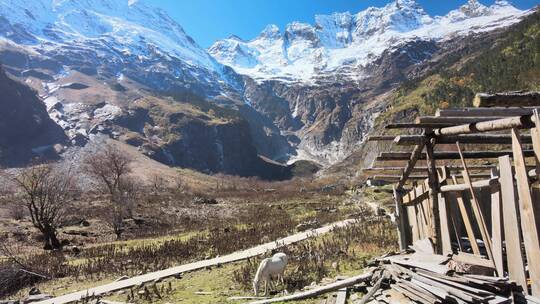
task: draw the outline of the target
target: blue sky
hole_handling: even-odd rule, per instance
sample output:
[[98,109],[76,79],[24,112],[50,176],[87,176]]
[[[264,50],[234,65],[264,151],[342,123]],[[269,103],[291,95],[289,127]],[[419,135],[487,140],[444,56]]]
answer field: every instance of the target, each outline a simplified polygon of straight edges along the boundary
[[[217,40],[234,34],[244,39],[250,39],[256,36],[269,23],[277,24],[282,30],[288,22],[297,21],[314,23],[314,15],[348,11],[355,13],[370,6],[382,6],[392,1],[374,0],[145,0],[146,3],[165,9],[186,31],[201,46],[207,48]],[[463,4],[467,0],[453,0],[449,1],[417,0],[430,15],[443,15]],[[520,9],[527,9],[539,4],[539,0],[514,0],[510,2]],[[484,5],[491,5],[495,0],[480,0]]]

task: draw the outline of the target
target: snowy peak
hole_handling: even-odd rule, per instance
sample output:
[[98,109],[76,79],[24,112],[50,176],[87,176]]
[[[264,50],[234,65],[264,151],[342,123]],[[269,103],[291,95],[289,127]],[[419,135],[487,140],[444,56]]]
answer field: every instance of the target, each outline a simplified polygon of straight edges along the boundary
[[[209,50],[210,54],[221,63],[230,66],[239,73],[248,75],[261,81],[272,79],[297,82],[312,82],[318,77],[325,77],[345,69],[350,72],[352,68],[359,70],[373,62],[386,50],[391,49],[415,40],[439,41],[461,35],[467,35],[473,32],[483,32],[510,25],[517,22],[532,11],[522,11],[512,6],[508,1],[500,0],[488,7],[475,0],[470,0],[459,8],[450,12],[445,16],[431,17],[415,0],[395,0],[382,7],[370,7],[356,14],[346,12],[327,15],[315,15],[315,25],[297,22],[288,25],[282,34],[276,25],[270,25],[257,37],[249,42],[227,39],[216,42]],[[364,76],[359,72],[347,73],[356,80],[361,80]]]
[[[49,43],[70,44],[87,40],[93,40],[97,38],[106,41],[107,46],[118,47],[118,51],[127,52],[131,54],[145,57],[150,55],[152,49],[157,49],[161,52],[184,61],[189,64],[212,70],[217,70],[218,66],[214,60],[189,37],[179,25],[162,10],[146,6],[143,1],[125,0],[34,0],[30,1],[16,0],[2,0],[0,4],[0,15],[7,19],[11,26],[26,30],[26,36],[33,37],[15,42],[33,45],[40,43]],[[2,37],[11,38],[8,33],[0,33]]]

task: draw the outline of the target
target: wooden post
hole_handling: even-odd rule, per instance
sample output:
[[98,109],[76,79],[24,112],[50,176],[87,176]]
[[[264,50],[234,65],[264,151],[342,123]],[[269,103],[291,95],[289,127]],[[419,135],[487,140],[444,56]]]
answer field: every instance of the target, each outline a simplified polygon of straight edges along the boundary
[[[443,254],[448,254],[452,253],[451,239],[450,232],[450,226],[448,210],[448,204],[443,194],[439,192],[438,194],[439,212],[440,227],[441,237],[441,248]],[[442,167],[442,173],[441,178],[439,184],[446,184],[450,176],[450,172],[447,167]]]
[[501,193],[503,213],[503,225],[506,242],[506,246],[508,270],[510,279],[515,280],[518,285],[522,286],[525,292],[527,291],[527,283],[525,273],[525,268],[523,260],[523,255],[521,243],[521,237],[519,231],[519,226],[517,200],[517,195],[515,191],[511,160],[509,156],[503,156],[499,158],[499,177],[501,188]]
[[513,146],[512,144],[513,152],[514,164],[516,172],[517,188],[518,190],[521,220],[525,249],[527,257],[530,279],[532,286],[532,296],[540,296],[540,244],[536,224],[529,182],[520,140],[518,130],[512,128]]
[[432,139],[426,143],[426,154],[428,171],[429,193],[431,208],[431,216],[432,214],[430,225],[431,231],[431,235],[434,245],[435,252],[438,254],[442,253],[441,235],[440,224],[438,196],[439,190],[439,185],[438,176],[436,168],[436,163],[434,157],[434,139]]
[[406,211],[403,205],[402,198],[402,194],[397,190],[395,186],[393,188],[393,192],[395,203],[396,215],[398,223],[398,232],[399,238],[400,250],[406,250],[408,245],[409,245],[409,241],[407,237],[407,216]]
[[[491,232],[493,248],[494,263],[499,277],[504,277],[503,256],[503,237],[502,228],[503,220],[502,222],[501,203],[501,197],[499,189],[491,189]],[[492,174],[493,179],[494,178],[500,175],[499,174],[496,169],[493,169]]]

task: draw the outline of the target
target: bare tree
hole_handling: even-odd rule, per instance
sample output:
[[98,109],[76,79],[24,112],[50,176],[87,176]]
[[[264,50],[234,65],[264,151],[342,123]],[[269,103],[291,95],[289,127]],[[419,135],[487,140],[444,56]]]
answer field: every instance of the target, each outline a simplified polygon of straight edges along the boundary
[[132,215],[132,208],[136,193],[136,186],[134,180],[130,177],[132,158],[111,145],[107,145],[101,150],[96,153],[89,156],[85,159],[85,164],[86,172],[98,183],[101,191],[107,195],[110,209],[105,218],[106,221],[112,229],[118,239],[120,239],[122,234],[125,230],[124,223],[125,218]]
[[75,192],[75,182],[70,170],[61,169],[48,164],[27,167],[13,178],[19,189],[19,199],[27,208],[33,224],[43,235],[45,244],[44,248],[48,250],[61,248],[61,244],[57,237],[57,229],[64,218],[66,209],[69,203],[73,201]]

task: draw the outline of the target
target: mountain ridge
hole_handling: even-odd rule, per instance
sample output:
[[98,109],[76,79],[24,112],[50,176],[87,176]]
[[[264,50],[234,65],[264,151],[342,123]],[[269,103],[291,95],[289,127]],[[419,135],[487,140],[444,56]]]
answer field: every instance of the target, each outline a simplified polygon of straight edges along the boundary
[[[515,23],[530,12],[518,10],[507,1],[499,0],[488,8],[475,0],[471,0],[459,8],[443,16],[430,17],[417,2],[412,0],[399,0],[391,2],[382,8],[370,7],[356,14],[348,12],[315,16],[315,24],[293,22],[287,25],[282,33],[276,25],[269,25],[256,37],[250,40],[224,39],[218,41],[207,50],[222,64],[232,67],[239,74],[247,75],[260,81],[275,79],[283,81],[314,83],[325,74],[337,73],[345,66],[355,67],[367,65],[380,56],[382,51],[416,39],[440,41],[454,35],[465,35],[471,32],[487,31]],[[362,81],[363,75],[348,75],[351,80]]]

